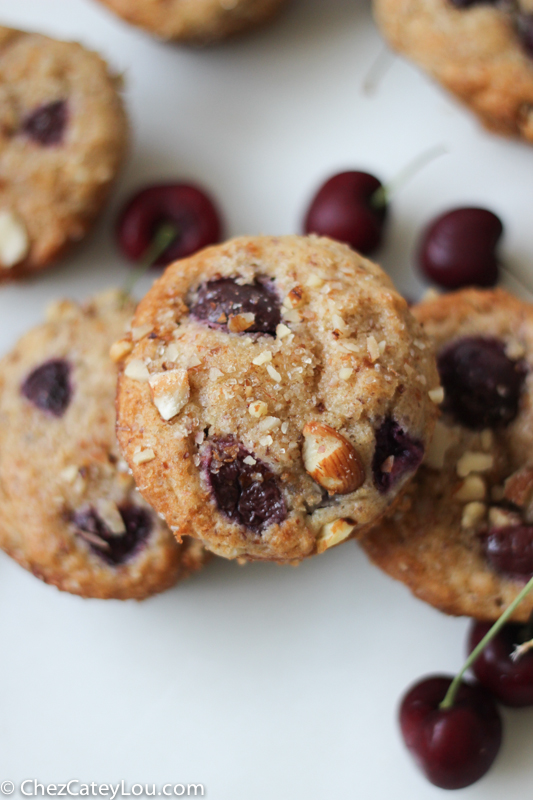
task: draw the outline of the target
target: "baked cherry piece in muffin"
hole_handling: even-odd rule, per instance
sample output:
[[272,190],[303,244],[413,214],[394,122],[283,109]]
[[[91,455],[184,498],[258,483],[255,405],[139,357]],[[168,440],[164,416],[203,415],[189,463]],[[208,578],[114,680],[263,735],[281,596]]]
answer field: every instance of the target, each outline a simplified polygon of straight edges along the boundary
[[162,39],[199,44],[206,44],[241,33],[267,22],[287,0],[231,0],[224,2],[220,0],[100,0],[110,9],[127,21]]
[[128,350],[118,392],[118,437],[141,491],[179,538],[187,532],[201,539],[215,553],[231,558],[297,561],[363,532],[393,503],[420,463],[438,411],[429,394],[438,384],[435,362],[428,341],[383,270],[345,246],[322,237],[239,238],[170,265],[139,306],[133,324],[137,342],[128,337],[121,345]]
[[529,0],[512,0],[508,2],[453,0],[373,0],[376,20],[383,34],[394,49],[412,60],[475,112],[486,127],[501,134],[521,137],[533,143],[533,9]]
[[0,364],[0,547],[38,577],[62,590],[88,597],[142,599],[172,586],[178,579],[199,568],[205,559],[203,549],[195,539],[178,546],[167,527],[137,492],[126,465],[120,458],[114,428],[115,420],[114,403],[117,369],[109,354],[111,345],[127,326],[134,307],[120,292],[107,292],[82,307],[70,301],[59,302],[50,308],[47,322],[26,334]]
[[118,89],[119,83],[99,56],[76,43],[57,41],[41,35],[0,27],[0,280],[15,279],[43,268],[54,261],[72,244],[85,236],[104,204],[123,158],[127,142],[127,121]]
[[[502,290],[487,291],[468,289],[417,305],[413,312],[435,344],[443,390],[442,413],[425,460],[399,505],[361,544],[373,561],[394,577],[404,582],[417,596],[448,613],[488,620],[496,619],[533,574],[533,393],[532,382],[533,348],[533,307]],[[526,622],[533,609],[533,598],[530,594],[518,607],[512,619]]]

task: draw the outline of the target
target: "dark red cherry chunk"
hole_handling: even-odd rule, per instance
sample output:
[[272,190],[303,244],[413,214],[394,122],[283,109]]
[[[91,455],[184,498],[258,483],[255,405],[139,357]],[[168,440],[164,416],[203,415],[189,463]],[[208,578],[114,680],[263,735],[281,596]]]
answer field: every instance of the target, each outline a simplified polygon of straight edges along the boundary
[[433,676],[425,679],[414,685],[403,698],[400,709],[400,727],[406,745],[420,768],[431,783],[443,789],[459,789],[471,785],[482,777],[491,766],[499,750],[502,737],[502,722],[493,698],[484,688],[464,682],[460,685],[453,707],[443,710],[439,708],[453,679],[442,676]]
[[506,356],[504,343],[498,339],[487,337],[468,337],[453,342],[439,352],[437,362],[438,368],[445,395],[443,410],[453,416],[455,421],[473,430],[498,427],[508,425],[518,414],[522,386],[525,378],[525,368],[523,362],[513,361]]
[[206,465],[208,478],[218,507],[226,516],[254,533],[259,534],[270,525],[281,523],[287,516],[286,505],[274,474],[265,463],[257,459],[254,465],[245,464],[244,459],[251,455],[233,436],[211,439]]
[[372,253],[381,243],[387,212],[386,202],[380,205],[373,203],[377,190],[383,187],[381,182],[371,174],[355,171],[348,171],[336,175],[327,180],[316,194],[308,210],[304,223],[305,234],[313,233],[329,237],[349,245],[354,249],[364,254]]
[[199,288],[196,299],[190,308],[191,314],[197,319],[207,322],[210,327],[214,328],[227,329],[227,323],[232,316],[244,313],[252,313],[256,316],[253,324],[244,333],[254,332],[265,333],[275,336],[277,325],[281,322],[280,304],[273,288],[267,278],[257,280],[252,284],[239,285],[233,278],[222,278],[204,283]]
[[67,109],[67,105],[64,99],[38,107],[24,119],[21,130],[33,140],[43,146],[53,146],[61,143],[67,123],[68,114]]
[[498,0],[450,0],[451,4],[460,9],[466,8],[470,7],[474,5],[495,5]]
[[110,565],[118,565],[125,562],[136,554],[146,542],[152,530],[152,521],[150,513],[146,509],[130,504],[126,504],[119,507],[119,512],[125,525],[125,532],[119,535],[112,533],[107,527],[94,508],[90,507],[77,511],[73,516],[72,521],[79,531],[79,535],[88,543],[92,551]]
[[496,215],[486,209],[478,208],[458,208],[444,214],[433,221],[423,234],[419,248],[418,258],[422,270],[428,278],[446,289],[456,289],[467,286],[476,286],[487,287],[495,285],[498,279],[498,260],[496,254],[496,246],[503,232],[502,223]]
[[391,489],[406,473],[414,471],[422,461],[424,453],[424,447],[422,442],[413,438],[395,421],[391,417],[387,417],[375,433],[376,442],[372,465],[374,482],[380,492],[385,493]]
[[518,34],[524,50],[528,56],[533,57],[533,13],[518,13],[516,19],[516,26]]
[[533,576],[533,525],[515,525],[490,529],[483,540],[483,545],[485,556],[492,567],[499,572],[518,580],[527,580]]
[[175,226],[177,230],[176,238],[155,261],[155,266],[164,266],[175,260],[187,257],[207,246],[219,242],[221,237],[221,221],[217,210],[212,200],[204,191],[193,185],[185,184],[161,184],[145,188],[131,197],[118,218],[116,229],[117,240],[121,250],[128,259],[135,262],[142,258],[147,252],[158,230],[164,225],[169,223]]
[[71,400],[72,390],[70,379],[71,366],[63,359],[54,359],[44,363],[32,371],[27,377],[21,387],[21,393],[36,407],[57,417],[61,417],[66,410]]
[[[516,647],[532,636],[531,632],[527,633],[525,625],[507,623],[485,647],[474,663],[472,669],[479,682],[495,696],[499,702],[512,707],[522,707],[533,705],[533,651],[527,652],[516,660],[510,658]],[[492,627],[492,623],[473,621],[468,638],[468,651],[470,654]]]

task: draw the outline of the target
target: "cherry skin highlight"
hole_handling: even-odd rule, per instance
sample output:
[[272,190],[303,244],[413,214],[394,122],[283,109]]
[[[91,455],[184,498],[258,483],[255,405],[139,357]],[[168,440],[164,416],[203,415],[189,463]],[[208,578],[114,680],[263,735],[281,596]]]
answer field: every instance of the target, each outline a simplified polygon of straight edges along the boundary
[[422,680],[413,686],[403,698],[400,709],[400,727],[406,745],[420,768],[431,783],[443,789],[459,789],[471,785],[482,777],[491,766],[499,750],[502,736],[502,725],[500,716],[492,696],[482,687],[464,682],[460,685],[453,706],[446,709],[439,709],[453,678],[441,676],[433,676]]
[[187,184],[161,184],[145,188],[131,197],[119,216],[116,227],[116,236],[120,250],[131,261],[138,262],[147,252],[161,226],[169,223],[175,226],[177,232],[176,237],[166,249],[154,262],[154,266],[164,266],[175,260],[187,257],[207,246],[219,242],[221,238],[222,228],[219,214],[212,200],[198,187]]
[[382,185],[378,179],[368,173],[355,171],[347,171],[333,176],[322,185],[312,201],[304,221],[304,232],[326,236],[349,245],[355,250],[364,254],[372,253],[381,243],[387,212],[387,204],[374,205],[372,200]]
[[[525,633],[525,625],[507,623],[485,647],[472,666],[473,671],[478,681],[496,697],[502,704],[513,707],[523,707],[533,705],[533,650],[526,653],[513,662],[511,656],[516,646],[523,643],[525,638],[531,638],[531,632]],[[472,621],[468,641],[468,653],[472,652],[491,627],[492,623]]]
[[457,289],[468,286],[490,287],[496,284],[498,279],[498,261],[496,253],[496,247],[503,232],[503,225],[497,216],[484,208],[458,208],[441,215],[428,225],[422,236],[418,254],[419,265],[426,277],[445,289]]

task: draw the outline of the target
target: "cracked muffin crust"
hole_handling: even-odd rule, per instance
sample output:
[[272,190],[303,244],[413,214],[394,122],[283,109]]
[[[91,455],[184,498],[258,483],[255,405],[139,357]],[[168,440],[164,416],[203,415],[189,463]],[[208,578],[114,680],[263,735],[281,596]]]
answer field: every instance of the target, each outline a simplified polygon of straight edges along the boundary
[[[413,312],[435,344],[444,394],[442,413],[425,460],[397,508],[361,541],[372,561],[406,586],[418,597],[445,612],[488,620],[496,619],[520,591],[533,572],[533,307],[502,291],[463,290],[414,307]],[[516,610],[513,619],[526,621],[533,610],[533,598],[527,597]]]
[[127,21],[162,39],[201,44],[205,44],[238,34],[260,25],[270,19],[287,0],[99,0]]
[[141,600],[165,589],[202,565],[204,558],[202,546],[193,539],[179,546],[166,526],[139,495],[125,463],[120,458],[114,429],[115,419],[114,404],[117,370],[108,353],[113,341],[124,331],[133,311],[133,304],[115,290],[98,296],[84,306],[66,300],[49,307],[48,321],[26,334],[0,364],[0,547],[34,575],[64,591],[89,597]]
[[463,0],[374,0],[375,18],[383,34],[394,49],[416,63],[477,114],[484,126],[497,133],[520,137],[533,143],[533,6],[530,0],[504,0],[500,2]]
[[242,237],[170,265],[138,307],[131,334],[115,346],[124,359],[117,400],[119,441],[142,494],[164,517],[178,539],[186,533],[200,538],[211,551],[226,557],[295,562],[359,534],[389,508],[420,463],[438,411],[430,395],[439,384],[432,350],[405,303],[381,269],[345,246],[322,237]]
[[0,27],[0,281],[18,278],[41,269],[54,261],[72,244],[85,236],[104,203],[123,159],[127,143],[127,120],[118,90],[119,80],[111,75],[105,62],[96,54],[75,43],[54,40],[42,35]]

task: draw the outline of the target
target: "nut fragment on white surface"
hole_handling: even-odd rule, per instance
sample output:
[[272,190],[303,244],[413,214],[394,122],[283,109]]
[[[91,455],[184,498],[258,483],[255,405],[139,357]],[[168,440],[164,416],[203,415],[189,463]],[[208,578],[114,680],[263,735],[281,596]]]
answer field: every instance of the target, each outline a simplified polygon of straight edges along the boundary
[[152,375],[149,380],[152,399],[162,418],[167,421],[176,416],[188,402],[190,394],[190,389],[187,371],[183,369],[174,369]]
[[355,527],[355,525],[343,519],[338,519],[323,526],[317,538],[317,552],[321,553],[346,539],[351,534]]
[[470,502],[464,507],[462,516],[461,525],[463,529],[467,529],[475,527],[480,522],[484,519],[487,509],[485,504],[480,502]]
[[132,351],[133,347],[132,342],[127,339],[121,339],[121,340],[114,342],[110,349],[109,353],[111,360],[117,363],[121,361]]
[[249,329],[255,323],[255,314],[250,312],[244,312],[230,317],[227,326],[229,331],[233,333],[240,333]]
[[8,209],[0,209],[0,266],[7,269],[11,268],[22,261],[29,252],[30,242],[26,228],[21,218],[12,211]]
[[150,380],[150,374],[146,365],[141,359],[132,359],[127,365],[124,372],[126,376],[134,380],[142,382]]
[[137,465],[141,464],[146,463],[155,459],[155,453],[152,448],[147,448],[136,453],[132,457],[132,461]]
[[437,387],[428,391],[428,395],[431,401],[437,405],[440,405],[444,400],[444,387]]
[[302,453],[305,469],[311,477],[331,494],[347,494],[356,490],[364,481],[364,470],[359,456],[352,444],[333,428],[317,421],[312,421],[304,426],[303,432],[304,440]]
[[485,472],[491,470],[494,464],[494,457],[491,455],[486,453],[470,451],[466,451],[457,463],[457,474],[461,477],[465,477],[471,473],[476,472]]

